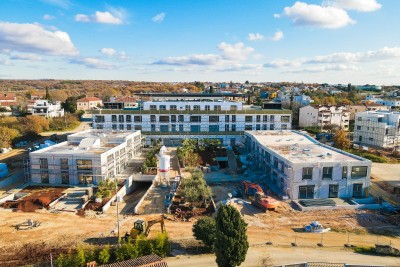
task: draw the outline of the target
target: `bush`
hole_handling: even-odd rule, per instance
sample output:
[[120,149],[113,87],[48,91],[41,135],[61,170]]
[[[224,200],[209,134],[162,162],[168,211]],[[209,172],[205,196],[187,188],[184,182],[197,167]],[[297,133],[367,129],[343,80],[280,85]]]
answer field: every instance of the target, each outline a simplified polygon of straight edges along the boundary
[[170,249],[170,245],[168,236],[166,232],[162,233],[159,233],[157,236],[153,246],[154,248],[154,253],[160,256],[161,257],[166,257],[169,253]]
[[139,235],[136,240],[135,244],[137,249],[138,254],[137,256],[139,257],[147,255],[153,254],[154,251],[152,243],[143,235]]
[[110,247],[108,246],[106,246],[99,252],[98,257],[98,262],[102,264],[107,264],[109,262],[110,256]]
[[197,222],[195,222],[192,229],[194,237],[198,240],[200,240],[212,250],[214,249],[214,245],[216,237],[216,224],[215,219],[208,217],[202,217],[204,218],[200,218]]

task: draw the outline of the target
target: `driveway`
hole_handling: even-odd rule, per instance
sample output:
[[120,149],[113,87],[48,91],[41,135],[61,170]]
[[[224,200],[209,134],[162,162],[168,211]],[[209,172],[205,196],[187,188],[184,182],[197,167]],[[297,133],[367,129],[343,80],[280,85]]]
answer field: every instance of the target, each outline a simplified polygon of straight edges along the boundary
[[400,183],[400,164],[396,164],[376,163],[372,163],[372,165],[371,176],[376,179],[374,180],[384,181],[389,183],[393,185]]

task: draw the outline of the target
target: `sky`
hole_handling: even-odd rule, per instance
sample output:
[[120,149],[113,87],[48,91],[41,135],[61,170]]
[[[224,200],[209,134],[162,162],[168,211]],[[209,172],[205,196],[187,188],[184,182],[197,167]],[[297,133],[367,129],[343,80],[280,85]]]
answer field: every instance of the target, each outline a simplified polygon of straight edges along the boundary
[[0,79],[67,79],[120,80],[174,82],[212,81],[255,82],[289,82],[393,85],[400,84],[400,0],[304,0],[300,1],[282,0],[128,0],[0,0]]

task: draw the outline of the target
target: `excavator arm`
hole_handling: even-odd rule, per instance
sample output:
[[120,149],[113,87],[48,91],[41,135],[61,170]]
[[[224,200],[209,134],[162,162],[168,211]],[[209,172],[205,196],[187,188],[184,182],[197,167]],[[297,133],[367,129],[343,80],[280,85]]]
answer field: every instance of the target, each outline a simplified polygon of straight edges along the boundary
[[150,228],[155,224],[160,223],[161,228],[161,232],[164,233],[165,231],[165,229],[164,218],[162,214],[160,217],[154,220],[148,221],[148,226],[146,230],[146,237],[150,231]]

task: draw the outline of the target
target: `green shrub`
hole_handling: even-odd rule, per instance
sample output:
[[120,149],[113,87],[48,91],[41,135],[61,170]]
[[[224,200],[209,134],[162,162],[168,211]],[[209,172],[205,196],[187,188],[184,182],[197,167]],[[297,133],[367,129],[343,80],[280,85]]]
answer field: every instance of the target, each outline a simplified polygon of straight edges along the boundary
[[164,233],[159,233],[154,241],[154,246],[153,244],[154,249],[154,253],[160,256],[161,257],[165,257],[169,254],[170,248],[170,244],[169,240],[168,235],[165,231]]
[[366,246],[358,246],[353,248],[354,252],[359,253],[368,253],[370,254],[375,253],[375,249],[374,247]]
[[110,248],[109,246],[105,246],[102,250],[101,249],[98,255],[98,262],[102,264],[107,264],[109,262],[110,258]]

